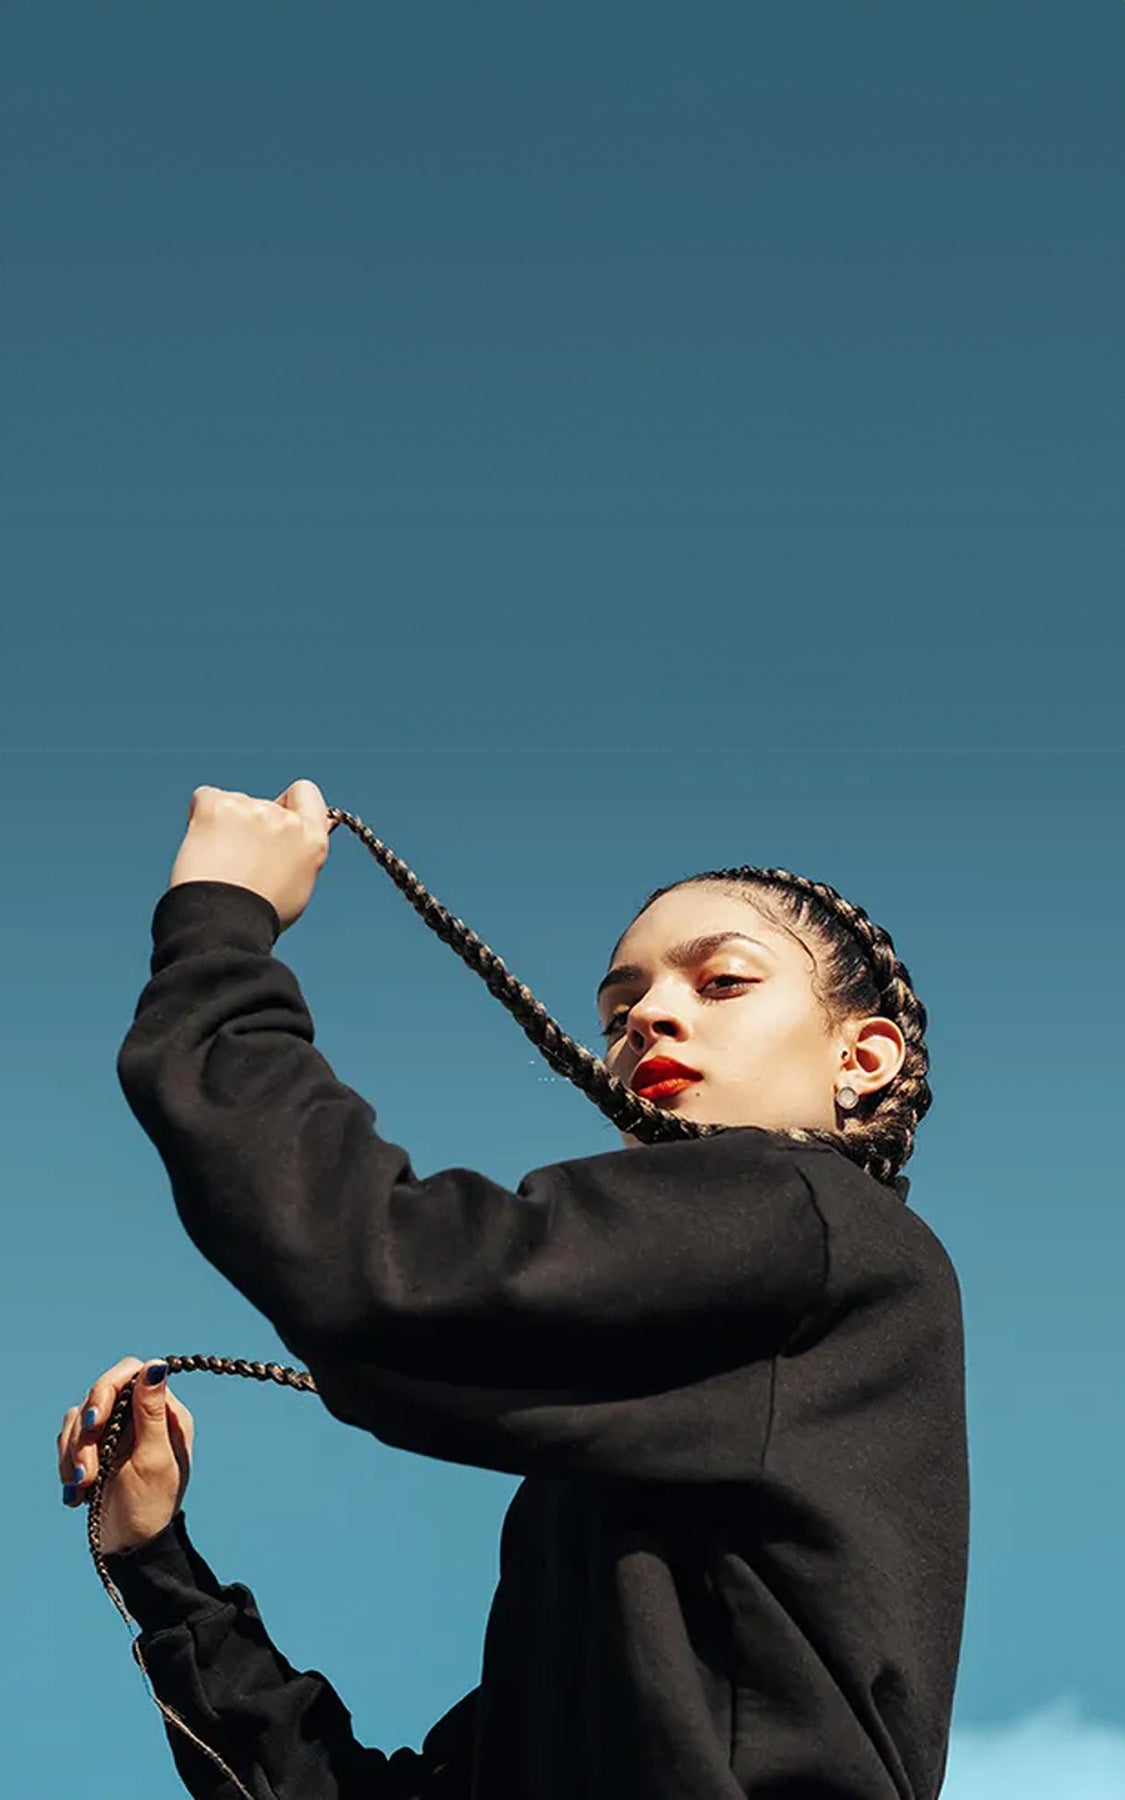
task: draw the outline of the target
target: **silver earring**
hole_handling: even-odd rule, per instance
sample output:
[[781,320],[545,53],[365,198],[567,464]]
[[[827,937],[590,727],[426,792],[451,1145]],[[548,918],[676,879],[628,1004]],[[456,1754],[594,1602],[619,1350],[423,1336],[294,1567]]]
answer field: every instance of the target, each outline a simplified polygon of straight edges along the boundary
[[858,1104],[858,1093],[849,1085],[844,1085],[836,1091],[836,1103],[842,1110],[850,1110]]

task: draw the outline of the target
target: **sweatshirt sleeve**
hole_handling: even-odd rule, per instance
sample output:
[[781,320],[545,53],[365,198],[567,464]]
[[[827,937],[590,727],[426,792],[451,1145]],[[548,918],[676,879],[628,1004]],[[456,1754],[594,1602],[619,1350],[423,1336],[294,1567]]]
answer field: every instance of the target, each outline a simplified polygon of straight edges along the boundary
[[117,1061],[128,1104],[163,1159],[181,1221],[196,1247],[268,1318],[285,1344],[311,1370],[328,1410],[399,1448],[519,1474],[636,1470],[638,1447],[659,1421],[638,1411],[660,1396],[776,1355],[820,1296],[826,1272],[825,1228],[807,1180],[779,1138],[757,1128],[562,1162],[528,1173],[513,1192],[467,1167],[416,1177],[406,1151],[376,1134],[374,1108],[338,1078],[314,1045],[314,1026],[294,973],[272,954],[280,923],[272,905],[251,890],[221,882],[192,882],[167,890],[154,909],[151,972]]
[[[475,1689],[428,1732],[420,1752],[404,1747],[389,1754],[361,1745],[354,1736],[350,1714],[330,1683],[317,1671],[296,1671],[268,1638],[251,1591],[239,1584],[221,1585],[190,1539],[182,1510],[164,1530],[137,1548],[105,1556],[107,1571],[141,1630],[139,1646],[155,1694],[234,1771],[256,1800],[301,1800],[313,1793],[321,1800],[460,1800],[469,1793]],[[200,1800],[230,1800],[235,1791],[221,1769],[179,1729],[164,1721],[174,1763],[187,1791]]]

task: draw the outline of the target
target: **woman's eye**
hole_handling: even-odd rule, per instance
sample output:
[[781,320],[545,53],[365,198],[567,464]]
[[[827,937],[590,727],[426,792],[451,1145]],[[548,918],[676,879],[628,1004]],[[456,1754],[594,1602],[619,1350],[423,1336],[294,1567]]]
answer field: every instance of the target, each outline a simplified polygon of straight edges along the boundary
[[[755,978],[738,976],[733,974],[724,974],[709,978],[699,996],[709,1001],[712,997],[703,990],[716,984],[733,984],[736,989],[750,985]],[[623,1008],[613,1013],[601,1031],[602,1038],[608,1038],[621,1028],[629,1009]],[[725,991],[730,992],[732,988],[728,987]]]

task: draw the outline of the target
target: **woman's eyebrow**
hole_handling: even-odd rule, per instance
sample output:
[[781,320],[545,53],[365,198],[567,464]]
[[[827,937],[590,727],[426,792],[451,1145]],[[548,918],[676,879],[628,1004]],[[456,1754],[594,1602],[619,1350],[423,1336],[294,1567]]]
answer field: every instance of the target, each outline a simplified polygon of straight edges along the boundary
[[[665,959],[672,967],[682,969],[729,941],[738,940],[754,945],[768,954],[772,954],[767,945],[740,932],[726,931],[694,938],[672,946],[665,954]],[[644,972],[642,966],[635,964],[620,964],[611,969],[599,984],[595,998],[597,1002],[609,987],[640,978]]]

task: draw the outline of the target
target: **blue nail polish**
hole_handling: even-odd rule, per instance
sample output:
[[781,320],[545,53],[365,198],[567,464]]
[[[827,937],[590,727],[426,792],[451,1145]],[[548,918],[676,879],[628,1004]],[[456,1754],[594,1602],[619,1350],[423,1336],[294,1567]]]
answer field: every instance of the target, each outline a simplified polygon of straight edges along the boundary
[[145,1372],[145,1382],[150,1385],[156,1385],[164,1379],[168,1372],[168,1365],[164,1362],[153,1364]]
[[74,1464],[73,1479],[75,1484],[79,1484],[84,1480],[85,1474],[84,1465],[80,1463]]
[[62,1495],[62,1503],[65,1505],[72,1505],[76,1498],[77,1491],[74,1485],[68,1484],[63,1486]]
[[84,1416],[84,1425],[86,1429],[91,1429],[96,1424],[97,1418],[97,1409],[94,1407],[89,1407]]

